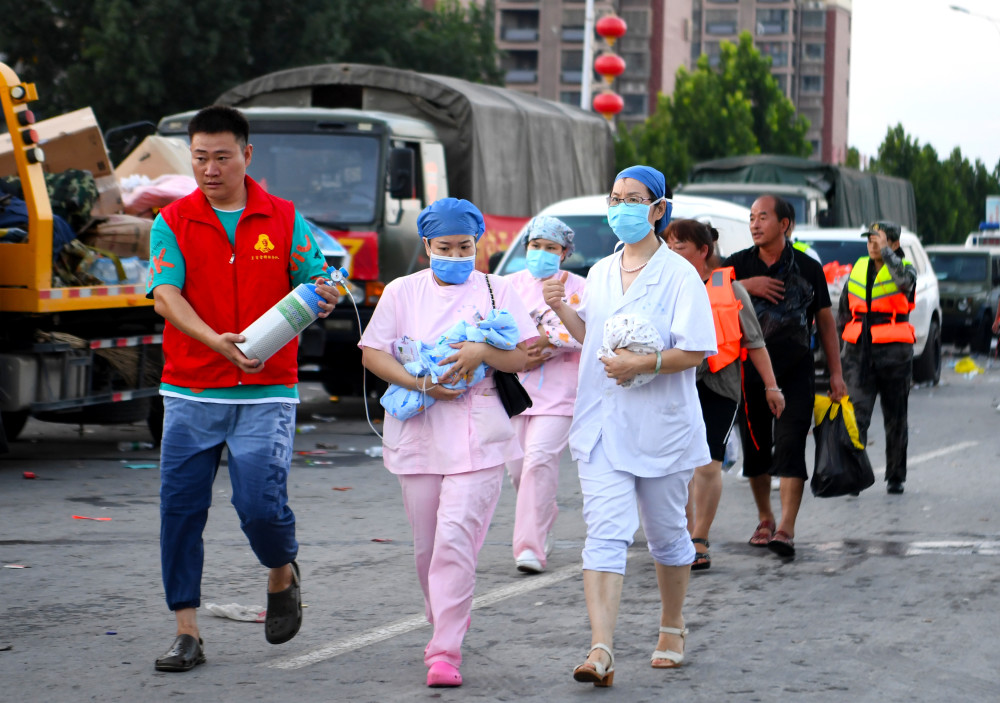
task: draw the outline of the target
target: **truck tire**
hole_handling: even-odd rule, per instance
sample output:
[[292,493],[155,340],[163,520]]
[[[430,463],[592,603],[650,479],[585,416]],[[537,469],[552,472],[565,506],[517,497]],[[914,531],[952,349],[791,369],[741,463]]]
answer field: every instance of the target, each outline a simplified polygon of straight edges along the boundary
[[66,412],[54,411],[38,413],[36,417],[41,421],[60,423],[96,425],[127,424],[147,420],[150,412],[150,398],[143,397],[132,400],[94,405]]
[[928,382],[932,385],[936,385],[940,382],[941,368],[941,349],[942,345],[940,327],[937,319],[932,319],[929,329],[927,341],[923,353],[914,362],[913,369],[914,381],[920,383]]
[[0,423],[2,423],[3,434],[8,442],[15,441],[23,429],[29,417],[29,410],[20,410],[0,413]]

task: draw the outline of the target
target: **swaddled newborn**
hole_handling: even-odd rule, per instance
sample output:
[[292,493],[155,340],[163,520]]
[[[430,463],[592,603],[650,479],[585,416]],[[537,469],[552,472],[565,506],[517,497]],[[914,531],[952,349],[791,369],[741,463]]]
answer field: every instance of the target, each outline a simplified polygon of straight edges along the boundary
[[[610,317],[605,321],[603,339],[603,344],[598,351],[598,358],[612,358],[616,355],[614,350],[623,348],[638,354],[649,354],[664,350],[664,343],[658,331],[651,321],[638,315],[630,314],[618,314]],[[649,382],[655,378],[656,374],[637,374],[631,379],[620,384],[622,388],[630,388],[639,386]]]

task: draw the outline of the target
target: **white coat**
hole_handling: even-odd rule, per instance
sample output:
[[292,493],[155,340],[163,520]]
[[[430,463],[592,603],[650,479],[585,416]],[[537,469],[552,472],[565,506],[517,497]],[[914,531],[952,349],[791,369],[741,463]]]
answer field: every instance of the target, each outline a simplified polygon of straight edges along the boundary
[[574,460],[587,462],[599,440],[614,469],[642,477],[661,477],[711,462],[693,367],[679,373],[662,374],[646,385],[624,389],[608,377],[598,355],[605,320],[617,313],[637,314],[649,319],[657,328],[667,348],[716,354],[716,341],[712,311],[705,287],[691,264],[662,245],[623,294],[620,268],[621,252],[617,252],[593,265],[588,275],[580,315],[587,325],[581,358],[578,390],[570,436],[570,447]]

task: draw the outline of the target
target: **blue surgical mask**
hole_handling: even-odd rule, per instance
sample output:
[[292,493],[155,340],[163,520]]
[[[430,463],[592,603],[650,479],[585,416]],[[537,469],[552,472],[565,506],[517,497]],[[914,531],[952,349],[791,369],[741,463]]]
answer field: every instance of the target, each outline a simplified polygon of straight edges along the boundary
[[464,283],[471,274],[475,267],[476,255],[465,257],[449,257],[430,254],[430,267],[434,274],[443,282],[456,285]]
[[618,239],[627,244],[633,244],[641,240],[648,235],[653,226],[649,220],[649,214],[652,206],[660,202],[658,200],[650,204],[630,204],[624,203],[608,208],[608,222]]
[[526,253],[526,267],[535,279],[541,279],[549,277],[558,272],[561,258],[559,255],[552,252],[540,249],[528,249]]

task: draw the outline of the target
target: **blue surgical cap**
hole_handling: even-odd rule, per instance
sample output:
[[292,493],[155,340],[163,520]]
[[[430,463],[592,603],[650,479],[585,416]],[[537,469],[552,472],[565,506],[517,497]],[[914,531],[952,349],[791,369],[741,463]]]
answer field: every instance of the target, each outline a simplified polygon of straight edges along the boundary
[[635,165],[622,170],[615,178],[615,182],[624,178],[631,178],[644,184],[650,191],[654,201],[666,197],[666,210],[664,216],[654,224],[655,231],[659,233],[663,231],[670,219],[673,204],[669,200],[672,196],[672,191],[668,194],[663,173],[651,167],[642,165]]
[[558,218],[540,215],[533,218],[526,224],[526,243],[538,239],[545,239],[556,243],[564,247],[567,256],[571,255],[575,249],[573,241],[574,233],[572,229]]
[[422,238],[430,239],[441,236],[456,235],[473,235],[477,241],[485,231],[485,222],[482,214],[478,208],[469,201],[449,197],[438,200],[425,208],[418,217],[417,222],[418,233]]

